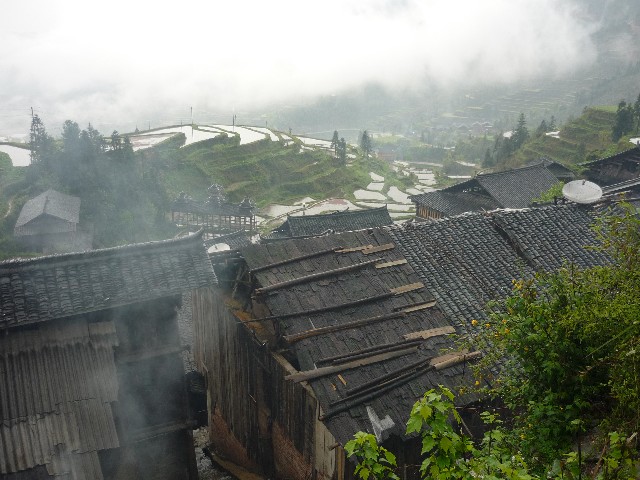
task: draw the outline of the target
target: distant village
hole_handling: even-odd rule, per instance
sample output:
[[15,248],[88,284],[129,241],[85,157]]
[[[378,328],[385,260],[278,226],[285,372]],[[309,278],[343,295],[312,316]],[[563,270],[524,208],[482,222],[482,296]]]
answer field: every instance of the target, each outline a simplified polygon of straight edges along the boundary
[[[640,149],[636,148],[583,164],[580,174],[547,159],[513,170],[480,174],[449,187],[410,196],[417,212],[412,220],[396,223],[386,207],[287,216],[282,224],[261,235],[258,231],[257,209],[250,197],[234,204],[227,199],[223,185],[211,185],[203,203],[201,192],[182,192],[172,203],[168,215],[182,233],[174,239],[96,250],[80,216],[80,199],[49,189],[26,202],[15,224],[14,238],[43,256],[0,262],[0,479],[126,480],[131,479],[198,479],[193,433],[197,427],[208,431],[209,454],[221,465],[240,466],[247,476],[301,480],[353,480],[355,463],[345,455],[344,445],[359,431],[371,432],[379,442],[396,452],[401,479],[419,478],[420,440],[405,433],[406,418],[414,402],[428,389],[443,385],[455,391],[464,430],[472,436],[482,429],[477,407],[482,402],[471,367],[483,354],[482,349],[462,349],[456,339],[473,336],[473,324],[487,320],[486,303],[509,296],[513,280],[556,269],[569,262],[582,268],[611,262],[603,252],[588,248],[599,241],[591,228],[597,217],[622,200],[640,205]],[[565,192],[547,201],[536,200],[562,180]]]

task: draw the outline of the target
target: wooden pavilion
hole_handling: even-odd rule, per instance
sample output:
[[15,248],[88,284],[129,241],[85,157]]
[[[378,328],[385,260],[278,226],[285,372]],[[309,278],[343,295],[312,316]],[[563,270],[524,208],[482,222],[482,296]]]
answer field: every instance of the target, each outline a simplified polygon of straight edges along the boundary
[[256,208],[252,200],[247,197],[238,205],[227,201],[222,186],[214,184],[208,190],[209,195],[207,201],[203,203],[197,202],[182,191],[172,205],[171,214],[172,221],[181,227],[193,232],[203,229],[208,234],[225,234],[237,231],[255,231],[257,226],[255,212]]

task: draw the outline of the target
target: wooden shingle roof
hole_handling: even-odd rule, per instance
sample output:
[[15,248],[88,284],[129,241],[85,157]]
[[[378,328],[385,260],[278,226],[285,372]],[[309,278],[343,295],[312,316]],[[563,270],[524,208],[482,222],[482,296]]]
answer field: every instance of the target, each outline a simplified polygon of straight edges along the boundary
[[79,253],[0,262],[0,330],[15,326],[47,321],[181,293],[215,283],[215,277],[202,241],[202,232],[184,238],[138,244]]
[[[247,247],[242,253],[259,286],[254,293],[280,325],[281,334],[296,356],[302,376],[296,380],[307,380],[322,408],[323,420],[334,437],[344,445],[358,430],[369,431],[383,419],[387,419],[375,433],[383,440],[392,434],[404,437],[406,416],[413,403],[427,390],[441,384],[451,388],[473,381],[463,358],[447,368],[434,370],[430,364],[455,345],[450,334],[454,331],[434,300],[389,234],[379,228],[313,238],[289,240]],[[477,398],[467,394],[458,398],[462,405]],[[358,366],[346,367],[357,358]],[[319,373],[328,369],[329,373],[315,377]]]
[[[419,369],[445,352],[455,350],[454,340],[446,332],[473,334],[472,320],[487,318],[487,302],[504,298],[512,291],[514,279],[532,276],[536,271],[557,269],[566,261],[574,261],[580,266],[602,265],[610,261],[607,256],[586,247],[598,244],[591,228],[597,214],[591,207],[564,205],[517,211],[498,210],[489,214],[470,213],[424,224],[406,224],[319,237],[288,240],[246,247],[242,253],[258,287],[252,292],[267,308],[269,317],[261,318],[278,322],[282,339],[288,342],[299,364],[300,375],[294,379],[308,381],[321,406],[325,423],[338,442],[344,443],[360,430],[376,433],[380,440],[391,434],[403,436],[407,412],[424,391],[439,385],[455,389],[472,381],[466,361],[440,370]],[[403,343],[417,334],[436,331],[440,333],[410,345]],[[350,359],[365,360],[381,355],[378,362],[346,367]],[[466,393],[456,399],[463,405],[478,398]],[[327,375],[314,377],[323,370]]]

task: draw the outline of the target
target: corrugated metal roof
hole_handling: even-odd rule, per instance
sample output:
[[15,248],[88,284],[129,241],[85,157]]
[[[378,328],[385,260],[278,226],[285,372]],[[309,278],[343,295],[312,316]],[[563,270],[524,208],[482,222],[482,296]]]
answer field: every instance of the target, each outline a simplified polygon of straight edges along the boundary
[[49,473],[62,474],[74,466],[74,478],[102,479],[96,451],[119,446],[111,404],[118,399],[117,373],[112,350],[117,343],[115,327],[111,321],[91,322],[84,320],[68,320],[64,326],[48,323],[26,330],[11,331],[0,337],[0,474],[30,469],[45,464]]
[[12,260],[0,263],[0,330],[14,326],[46,321],[129,304],[182,293],[202,286],[216,284],[215,274],[208,259],[200,233],[177,239],[139,244],[80,253],[60,255],[24,260]]
[[51,189],[27,201],[23,207],[16,223],[16,228],[22,227],[39,216],[45,214],[64,220],[71,223],[79,223],[80,202],[80,198],[64,194]]

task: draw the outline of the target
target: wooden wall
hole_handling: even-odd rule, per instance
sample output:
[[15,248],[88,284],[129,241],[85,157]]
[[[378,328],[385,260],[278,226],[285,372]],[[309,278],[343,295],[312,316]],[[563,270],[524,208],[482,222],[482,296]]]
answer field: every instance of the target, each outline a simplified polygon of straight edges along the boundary
[[344,454],[341,448],[335,448],[335,440],[318,419],[317,401],[308,387],[285,380],[285,375],[295,371],[286,359],[275,353],[230,311],[222,294],[214,288],[202,288],[193,294],[194,354],[196,365],[207,381],[211,443],[224,454],[237,463],[259,471],[265,475],[298,480],[341,478],[335,463],[344,464]]

